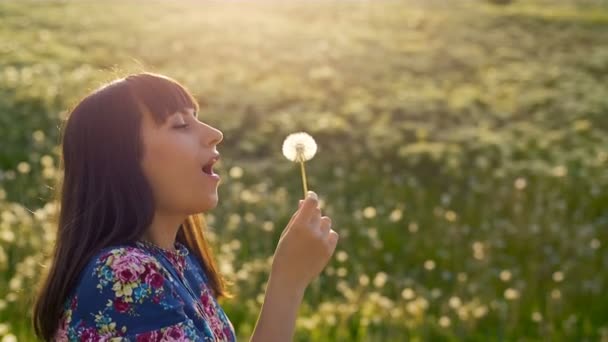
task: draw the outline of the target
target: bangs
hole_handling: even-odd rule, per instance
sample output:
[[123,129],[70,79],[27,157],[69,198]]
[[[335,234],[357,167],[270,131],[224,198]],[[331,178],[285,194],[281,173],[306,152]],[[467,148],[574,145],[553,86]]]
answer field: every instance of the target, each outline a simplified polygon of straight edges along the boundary
[[192,108],[197,113],[200,108],[198,103],[186,88],[176,81],[165,76],[149,73],[141,73],[143,74],[130,75],[126,79],[134,96],[139,104],[144,106],[151,114],[154,120],[158,125],[163,124],[169,116],[178,111],[182,111],[188,108]]

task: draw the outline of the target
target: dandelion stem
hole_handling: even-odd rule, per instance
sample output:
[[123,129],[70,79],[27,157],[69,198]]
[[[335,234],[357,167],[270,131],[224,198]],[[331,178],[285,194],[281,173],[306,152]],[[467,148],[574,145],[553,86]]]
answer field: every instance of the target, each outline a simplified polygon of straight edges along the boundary
[[308,192],[307,187],[306,174],[304,165],[304,161],[300,160],[301,172],[302,177],[304,194],[304,198],[306,198],[307,190]]

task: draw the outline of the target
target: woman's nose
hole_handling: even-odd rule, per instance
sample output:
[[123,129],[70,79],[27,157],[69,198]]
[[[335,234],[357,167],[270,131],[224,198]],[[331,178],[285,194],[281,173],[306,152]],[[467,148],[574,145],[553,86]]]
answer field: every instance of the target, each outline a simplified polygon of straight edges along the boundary
[[211,126],[207,126],[207,130],[203,134],[204,143],[209,146],[214,146],[220,143],[223,139],[223,133],[219,130]]

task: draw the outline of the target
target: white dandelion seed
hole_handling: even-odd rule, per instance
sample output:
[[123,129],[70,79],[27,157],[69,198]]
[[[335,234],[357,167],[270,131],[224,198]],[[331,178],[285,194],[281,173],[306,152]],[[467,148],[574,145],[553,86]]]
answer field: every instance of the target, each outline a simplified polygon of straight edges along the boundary
[[307,161],[313,158],[317,151],[317,145],[314,139],[307,133],[303,132],[299,132],[288,135],[285,139],[283,143],[282,150],[284,156],[288,159],[294,162]]
[[304,166],[304,162],[313,158],[317,151],[317,145],[314,139],[308,134],[304,132],[298,132],[288,135],[284,140],[282,148],[283,155],[289,160],[300,164],[303,186],[305,197],[308,191],[306,178],[306,174]]

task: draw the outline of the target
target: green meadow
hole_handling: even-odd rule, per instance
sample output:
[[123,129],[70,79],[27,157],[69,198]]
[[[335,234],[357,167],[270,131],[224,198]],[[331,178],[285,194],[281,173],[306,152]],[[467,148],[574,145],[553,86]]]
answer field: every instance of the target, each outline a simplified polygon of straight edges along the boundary
[[217,172],[222,176],[219,207],[204,215],[220,268],[234,284],[235,299],[221,301],[242,340],[247,340],[255,325],[276,242],[303,194],[298,165],[286,160],[280,151],[283,140],[290,132],[307,131],[317,140],[318,152],[306,165],[309,187],[317,192],[340,237],[336,253],[322,275],[307,290],[297,323],[296,341],[608,341],[608,1],[523,0],[500,6],[483,1],[388,1],[0,1],[0,342],[35,341],[30,319],[34,291],[54,241],[55,183],[60,176],[59,131],[68,112],[83,96],[112,79],[143,70],[166,74],[187,86],[204,106],[199,118],[224,132]]

